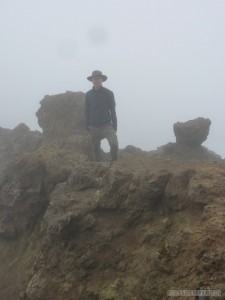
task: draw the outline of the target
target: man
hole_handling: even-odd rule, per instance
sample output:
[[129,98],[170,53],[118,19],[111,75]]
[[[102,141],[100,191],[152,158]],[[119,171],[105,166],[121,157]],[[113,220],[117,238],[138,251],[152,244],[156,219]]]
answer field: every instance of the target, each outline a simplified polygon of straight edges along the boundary
[[117,160],[118,150],[118,141],[116,132],[117,130],[117,120],[115,108],[115,103],[114,96],[113,92],[106,88],[102,86],[102,82],[107,81],[107,76],[103,75],[101,71],[95,70],[97,71],[93,71],[91,76],[87,77],[88,80],[92,82],[93,86],[91,90],[86,93],[85,106],[86,125],[86,129],[91,135],[94,153],[94,158],[97,163],[101,160],[101,140],[105,138],[107,139],[110,147],[110,152],[112,161]]

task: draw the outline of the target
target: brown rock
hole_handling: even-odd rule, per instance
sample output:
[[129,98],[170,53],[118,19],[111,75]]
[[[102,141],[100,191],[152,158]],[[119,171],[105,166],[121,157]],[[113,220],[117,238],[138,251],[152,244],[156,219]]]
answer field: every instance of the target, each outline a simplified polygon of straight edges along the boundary
[[9,129],[0,128],[0,167],[1,167],[5,166],[8,162],[14,159],[20,155],[25,152],[28,153],[34,152],[40,145],[42,141],[41,133],[37,131],[30,131],[29,127],[26,124],[22,123],[11,130]]
[[[190,159],[178,160],[159,151],[153,154],[129,147],[120,152],[118,161],[112,164],[108,162],[94,163],[89,161],[88,152],[88,135],[76,133],[68,137],[62,135],[68,133],[67,129],[61,133],[63,138],[57,139],[57,131],[50,143],[44,143],[33,153],[23,155],[12,162],[0,175],[0,299],[17,299],[19,294],[21,300],[43,299],[106,300],[166,299],[168,291],[172,289],[199,289],[203,287],[221,290],[224,297],[225,249],[224,235],[225,231],[225,161],[202,161]],[[22,125],[14,132],[15,137],[28,134],[27,128]],[[179,149],[191,149],[184,144],[176,144]],[[200,155],[199,148],[192,148],[194,152]],[[175,151],[173,146],[169,145],[167,151]],[[7,135],[9,131],[3,131],[2,135]]]
[[0,184],[0,237],[15,237],[35,225],[40,215],[44,210],[46,206],[46,198],[44,195],[44,189],[45,167],[43,161],[37,158],[27,155],[12,164],[11,164],[5,172]]
[[53,139],[70,137],[70,136],[84,132],[84,93],[80,92],[71,92],[67,91],[66,93],[52,96],[47,96],[42,100],[40,102],[41,106],[36,115],[38,119],[38,124],[43,130],[43,134],[45,141],[46,139],[50,140]]
[[179,143],[194,147],[198,147],[199,146],[206,140],[209,133],[209,128],[212,122],[208,119],[204,119],[206,118],[199,117],[199,118],[182,123],[183,122],[178,122],[173,125],[174,131],[176,138],[176,142]]

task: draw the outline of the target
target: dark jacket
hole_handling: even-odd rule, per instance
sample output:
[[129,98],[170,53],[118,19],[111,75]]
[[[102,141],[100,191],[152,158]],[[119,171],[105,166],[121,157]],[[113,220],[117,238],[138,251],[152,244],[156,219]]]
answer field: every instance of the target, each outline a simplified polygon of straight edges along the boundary
[[114,130],[117,130],[117,120],[115,108],[115,101],[113,92],[106,88],[105,87],[101,87],[101,88],[97,90],[93,87],[91,90],[86,93],[85,106],[86,128],[87,130],[89,126],[98,127],[96,128],[101,127],[107,123],[111,123],[113,127]]

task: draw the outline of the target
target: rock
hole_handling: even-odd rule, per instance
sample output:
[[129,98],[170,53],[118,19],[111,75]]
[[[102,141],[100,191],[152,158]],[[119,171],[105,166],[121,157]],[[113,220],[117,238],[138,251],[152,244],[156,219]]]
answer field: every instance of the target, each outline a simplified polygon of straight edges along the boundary
[[[201,173],[200,171],[192,177],[189,183],[188,190],[188,194],[189,200],[199,204],[206,205],[212,204],[212,202],[217,202],[219,198],[225,197],[225,174],[222,173],[216,174],[211,175],[210,173],[205,171],[204,169]],[[213,208],[215,214],[215,210],[216,206],[212,207],[211,205],[211,208]],[[208,209],[206,209],[205,214],[207,210]]]
[[35,273],[29,282],[28,286],[27,287],[25,295],[30,299],[34,300],[40,298],[46,297],[46,293],[45,288],[46,290],[47,282],[45,278],[44,279],[41,273]]
[[[95,163],[77,160],[62,148],[51,148],[49,144],[45,144],[46,152],[42,148],[36,153],[17,161],[1,182],[0,209],[1,229],[5,224],[9,228],[3,232],[1,237],[15,237],[15,233],[20,229],[20,238],[13,240],[12,247],[19,242],[19,247],[27,252],[20,260],[15,250],[9,258],[0,242],[0,265],[4,271],[6,266],[13,265],[7,275],[0,269],[0,281],[6,288],[0,291],[0,298],[5,299],[6,292],[13,299],[20,293],[23,300],[42,299],[100,299],[104,300],[115,299],[163,299],[169,289],[183,286],[190,288],[209,281],[212,286],[217,283],[216,279],[225,271],[224,240],[225,165],[208,162],[176,162],[171,159],[165,166],[164,161],[157,160],[152,156],[146,156],[142,166],[137,169],[131,166],[141,153],[129,153],[129,162],[120,158],[118,162],[112,165],[105,163]],[[17,285],[11,294],[11,280],[18,269],[30,270],[30,276],[21,274],[23,281],[14,280]],[[46,205],[37,219],[37,209],[43,204],[42,200]],[[34,220],[33,227],[29,226],[30,219]],[[43,182],[41,195],[39,185]]]
[[25,152],[26,153],[31,153],[33,152],[41,145],[42,141],[41,133],[37,131],[30,131],[29,127],[26,124],[22,123],[12,129],[13,130],[0,128],[0,169],[4,166],[9,162]]
[[38,119],[38,124],[43,130],[43,136],[45,140],[64,138],[69,137],[73,135],[82,133],[85,127],[84,124],[84,104],[85,98],[84,93],[80,92],[71,92],[67,91],[66,93],[52,96],[47,96],[42,100],[40,102],[41,106],[36,115]]
[[90,136],[84,132],[84,118],[83,114],[84,94],[68,92],[60,95],[45,97],[37,114],[44,133],[31,132],[24,123],[11,130],[0,128],[0,156],[8,162],[0,167],[0,299],[34,300],[39,299],[109,300],[166,299],[168,290],[181,288],[190,289],[204,287],[221,288],[224,297],[225,251],[224,235],[225,231],[225,162],[200,145],[205,136],[197,131],[197,139],[193,133],[178,143],[170,143],[150,153],[129,145],[119,152],[119,160],[111,164],[106,161],[98,163],[91,162]]
[[220,162],[222,161],[222,157],[217,154],[200,145],[207,139],[211,122],[210,119],[198,118],[182,123],[178,122],[173,125],[174,131],[176,138],[176,143],[169,142],[165,145],[158,147],[156,151],[150,151],[149,153],[152,157],[166,159],[176,159],[181,161],[186,160],[192,160]]
[[27,155],[19,159],[6,170],[3,177],[1,178],[0,191],[0,237],[13,238],[28,230],[34,226],[46,207],[46,196],[44,196],[45,182],[45,166],[42,160],[28,155]]
[[182,123],[183,122],[178,122],[173,125],[174,132],[176,137],[176,142],[179,144],[184,144],[193,147],[197,147],[199,146],[206,140],[209,133],[209,129],[212,122],[208,119],[204,119],[206,118],[199,117],[199,118]]
[[167,144],[157,148],[157,151],[155,151],[154,155],[162,158],[163,159],[167,158],[168,159],[176,159],[181,161],[186,160],[210,161],[217,162],[221,162],[222,160],[221,156],[203,146],[194,147],[192,146],[180,143],[173,143],[171,142]]
[[115,281],[107,286],[101,291],[100,295],[99,300],[110,300],[115,299],[113,300],[118,300],[120,299],[120,295],[117,290],[120,285],[121,285],[121,281],[118,279],[115,280]]

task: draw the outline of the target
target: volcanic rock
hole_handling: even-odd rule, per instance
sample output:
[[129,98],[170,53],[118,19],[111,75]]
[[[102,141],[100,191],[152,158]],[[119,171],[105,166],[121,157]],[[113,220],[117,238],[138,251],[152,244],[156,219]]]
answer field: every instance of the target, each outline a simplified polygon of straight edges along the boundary
[[38,218],[46,206],[46,197],[44,192],[45,180],[45,166],[42,160],[30,155],[25,155],[10,165],[3,173],[0,179],[0,232],[0,237],[10,238],[17,236],[35,225]]
[[62,138],[66,138],[83,132],[85,127],[84,126],[84,101],[85,97],[83,92],[71,92],[67,91],[66,93],[52,96],[45,96],[43,100],[40,101],[41,106],[36,115],[38,119],[38,124],[43,130],[43,136],[45,140],[49,140]]
[[[225,261],[223,236],[224,232],[225,166],[223,162],[216,164],[209,162],[190,161],[181,163],[174,160],[165,161],[144,153],[130,153],[127,157],[124,150],[123,157],[115,164],[110,166],[106,163],[76,163],[70,175],[60,182],[49,192],[43,188],[43,196],[47,197],[44,211],[39,216],[39,226],[35,227],[17,242],[24,251],[24,255],[19,251],[13,255],[10,251],[8,257],[0,262],[8,272],[6,277],[0,271],[0,279],[5,288],[0,291],[1,299],[15,298],[20,291],[20,299],[68,299],[81,300],[85,299],[120,300],[132,299],[155,300],[167,299],[167,292],[172,289],[218,289],[224,291],[224,280]],[[23,282],[16,278],[14,287],[10,289],[14,274],[22,267],[27,271],[22,274]],[[16,210],[12,206],[11,217],[17,216]],[[27,202],[21,201],[21,207],[27,207]],[[139,168],[134,164],[135,159],[139,159]],[[34,181],[27,179],[27,188]],[[6,250],[11,243],[7,241]],[[45,177],[45,184],[50,180]],[[36,179],[40,182],[38,175]]]
[[206,118],[199,117],[199,118],[182,123],[183,122],[178,122],[173,125],[174,131],[176,138],[176,142],[179,144],[184,144],[188,146],[194,147],[198,147],[199,146],[206,140],[209,133],[209,129],[212,122],[208,119],[204,119]]
[[201,145],[207,136],[207,124],[202,120],[194,121],[183,126],[177,125],[180,131],[176,143],[170,143],[154,151],[147,152],[131,145],[120,151],[118,161],[111,163],[105,161],[97,163],[91,161],[90,136],[84,132],[84,93],[68,93],[44,98],[41,102],[41,107],[37,115],[44,134],[33,133],[23,124],[14,130],[0,129],[0,155],[8,161],[0,170],[0,300],[12,299],[29,300],[45,299],[66,300],[167,300],[169,290],[218,290],[225,297],[225,244],[224,240],[225,226],[225,161]]
[[12,130],[8,129],[0,128],[0,168],[2,168],[9,162],[24,153],[29,153],[33,152],[41,145],[42,139],[41,133],[37,131],[31,131],[27,125],[23,123],[21,123],[13,129]]

